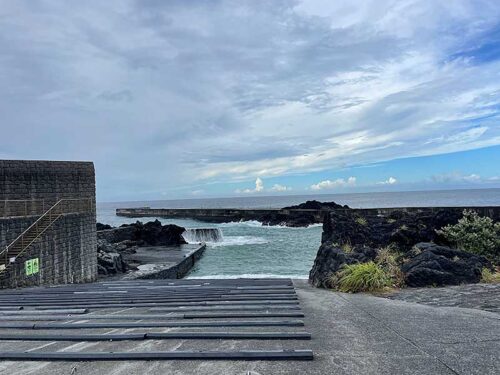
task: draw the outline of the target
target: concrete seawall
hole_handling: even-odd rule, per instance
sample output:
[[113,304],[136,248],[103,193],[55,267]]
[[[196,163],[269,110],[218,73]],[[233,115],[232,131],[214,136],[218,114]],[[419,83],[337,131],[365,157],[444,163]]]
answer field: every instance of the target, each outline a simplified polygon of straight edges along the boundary
[[136,253],[124,256],[126,261],[139,259],[146,264],[139,266],[139,270],[127,274],[121,279],[180,279],[189,273],[195,264],[202,256],[206,248],[206,244],[192,245],[182,245],[175,247],[164,247],[160,246],[154,247],[142,247],[138,248]]
[[[285,217],[295,215],[306,215],[314,217],[315,223],[321,223],[325,213],[332,210],[294,209],[234,209],[222,208],[200,209],[177,209],[141,207],[143,208],[120,208],[115,211],[117,216],[136,218],[145,217],[186,218],[196,219],[201,221],[214,222],[222,222],[248,220],[259,220],[264,217],[280,215]],[[395,211],[416,212],[424,213],[439,210],[454,210],[462,211],[465,209],[472,209],[478,212],[482,216],[486,216],[491,218],[497,222],[500,218],[500,206],[483,206],[481,207],[420,207],[386,208],[352,209],[348,209],[352,212],[357,212],[361,215],[373,215],[386,216]]]

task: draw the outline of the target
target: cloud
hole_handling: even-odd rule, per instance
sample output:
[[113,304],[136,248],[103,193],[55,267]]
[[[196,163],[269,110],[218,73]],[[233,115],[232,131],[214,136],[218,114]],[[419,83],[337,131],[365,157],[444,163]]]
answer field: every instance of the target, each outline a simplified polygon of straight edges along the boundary
[[271,189],[271,191],[280,192],[288,191],[293,190],[291,189],[293,188],[278,184],[274,184]]
[[351,187],[356,185],[356,177],[355,177],[350,176],[346,181],[342,178],[337,179],[333,181],[329,180],[325,180],[320,182],[316,184],[311,185],[310,188],[312,190],[316,190],[331,189],[341,187]]
[[255,188],[253,189],[244,189],[242,190],[238,189],[234,191],[237,193],[243,193],[248,194],[262,192],[264,189],[264,184],[261,178],[258,177],[255,181]]
[[446,184],[451,183],[473,183],[482,182],[483,180],[479,174],[473,174],[465,175],[459,172],[450,172],[452,173],[447,173],[430,176],[432,181],[438,183],[442,183]]
[[389,177],[387,180],[379,182],[377,182],[377,184],[382,185],[392,185],[397,183],[397,179],[393,177]]
[[168,197],[188,196],[201,185],[230,182],[339,169],[407,157],[455,152],[500,144],[500,82],[496,79],[500,66],[499,59],[481,55],[497,34],[500,9],[496,0],[458,0],[453,2],[360,0],[354,8],[349,0],[329,1],[243,1],[191,2],[173,1],[127,1],[37,2],[5,1],[1,8],[0,43],[2,53],[0,81],[0,112],[3,118],[0,150],[4,158],[94,160],[96,165],[99,200],[155,199],[165,190]]

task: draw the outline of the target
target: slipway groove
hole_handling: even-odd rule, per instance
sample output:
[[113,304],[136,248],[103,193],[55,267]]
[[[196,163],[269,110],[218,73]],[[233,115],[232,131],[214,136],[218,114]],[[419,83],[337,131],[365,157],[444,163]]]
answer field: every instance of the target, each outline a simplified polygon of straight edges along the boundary
[[[202,360],[301,360],[313,360],[313,354],[310,349],[297,343],[311,340],[311,335],[304,330],[303,314],[292,281],[288,279],[236,279],[232,280],[142,280],[107,282],[0,291],[0,360],[21,361],[65,361]],[[40,347],[40,341],[48,342],[46,346]],[[76,347],[87,348],[75,352]],[[140,342],[151,342],[146,347]],[[86,343],[79,347],[76,343]]]

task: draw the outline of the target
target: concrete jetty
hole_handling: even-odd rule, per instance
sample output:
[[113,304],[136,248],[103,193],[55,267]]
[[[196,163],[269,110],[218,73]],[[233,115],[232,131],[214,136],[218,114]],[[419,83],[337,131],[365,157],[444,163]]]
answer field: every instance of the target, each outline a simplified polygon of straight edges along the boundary
[[[314,223],[321,223],[325,214],[333,209],[281,209],[277,208],[257,209],[210,208],[198,208],[194,209],[182,208],[163,208],[138,207],[134,208],[120,208],[116,209],[116,216],[135,218],[146,217],[181,218],[189,218],[209,222],[220,222],[237,221],[256,220],[260,221],[269,218],[283,218],[285,222],[287,217],[292,217],[303,216],[309,218]],[[495,220],[500,220],[500,206],[472,206],[470,207],[405,207],[383,208],[347,209],[360,215],[373,215],[386,216],[395,211],[416,212],[426,212],[436,210],[449,210],[462,211],[465,209],[471,209],[476,211],[482,216],[488,216]],[[334,209],[333,211],[342,210],[346,209]]]
[[123,279],[181,279],[189,272],[197,261],[201,258],[206,247],[204,243],[200,244],[191,244],[176,246],[150,246],[137,248],[136,253],[124,255],[124,260],[128,263],[139,263],[138,270],[130,272],[123,276]]

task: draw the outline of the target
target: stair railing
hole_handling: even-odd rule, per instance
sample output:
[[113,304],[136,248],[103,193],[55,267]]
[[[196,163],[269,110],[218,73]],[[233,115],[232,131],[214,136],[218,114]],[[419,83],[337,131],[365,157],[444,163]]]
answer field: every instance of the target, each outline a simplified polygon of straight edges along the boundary
[[[7,246],[0,253],[0,271],[4,270],[9,264],[14,262],[16,258],[24,253],[29,246],[33,243],[60,217],[64,214],[77,213],[89,213],[94,212],[94,207],[93,198],[65,198],[58,201],[52,206],[32,224]],[[11,254],[16,256],[9,260],[9,253]]]

